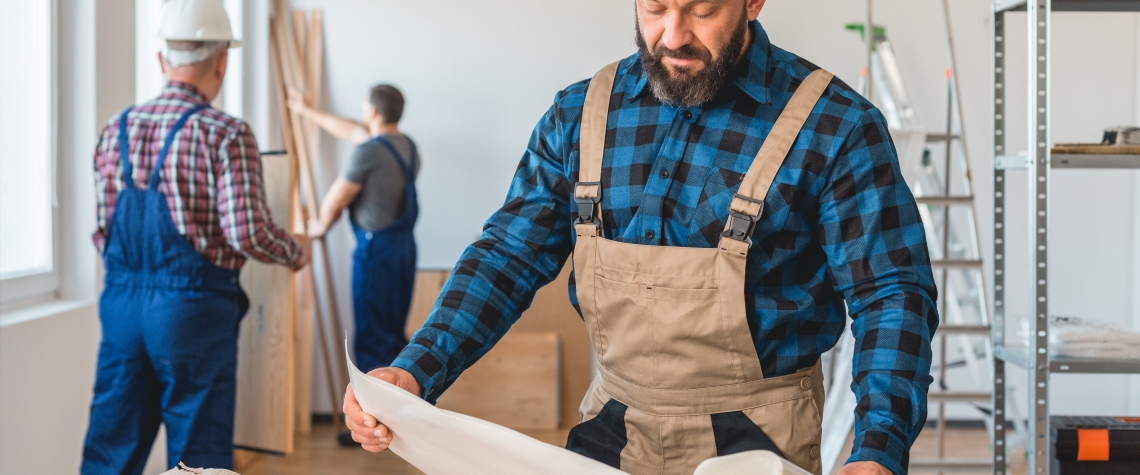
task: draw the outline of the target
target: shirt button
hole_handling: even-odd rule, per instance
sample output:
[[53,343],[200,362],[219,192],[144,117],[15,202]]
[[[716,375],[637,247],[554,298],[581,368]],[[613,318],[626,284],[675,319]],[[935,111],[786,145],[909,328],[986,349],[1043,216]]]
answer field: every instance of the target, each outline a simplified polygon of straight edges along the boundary
[[689,111],[684,111],[682,114],[683,119],[686,120],[691,120],[693,116],[693,114]]
[[655,235],[654,231],[650,230],[648,230],[647,232],[646,230],[645,237],[648,239],[654,239]]
[[670,178],[669,177],[670,175],[668,171],[669,170],[663,169],[660,172],[660,177],[664,179]]
[[820,447],[817,445],[812,445],[809,450],[809,456],[811,460],[815,460],[819,459],[820,455]]

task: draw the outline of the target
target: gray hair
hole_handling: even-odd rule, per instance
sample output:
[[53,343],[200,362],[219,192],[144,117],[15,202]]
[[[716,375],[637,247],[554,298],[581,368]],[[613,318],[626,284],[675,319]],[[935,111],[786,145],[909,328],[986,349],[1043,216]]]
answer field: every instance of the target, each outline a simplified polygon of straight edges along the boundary
[[166,41],[162,51],[164,61],[171,67],[179,67],[199,64],[221,55],[228,47],[228,41],[185,41],[172,40]]

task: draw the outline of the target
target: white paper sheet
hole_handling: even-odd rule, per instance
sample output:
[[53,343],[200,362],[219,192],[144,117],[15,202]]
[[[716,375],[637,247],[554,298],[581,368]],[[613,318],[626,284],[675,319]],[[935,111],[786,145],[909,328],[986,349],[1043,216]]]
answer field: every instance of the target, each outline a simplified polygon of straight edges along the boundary
[[457,474],[484,475],[524,474],[543,475],[621,475],[623,472],[565,449],[542,442],[505,427],[468,416],[438,408],[394,385],[369,376],[360,371],[349,357],[348,362],[350,377],[355,394],[363,409],[391,429],[394,437],[389,449],[428,475],[452,475]]
[[[389,428],[394,435],[389,449],[428,475],[624,475],[621,471],[575,453],[537,440],[505,427],[462,414],[440,409],[396,386],[365,374],[356,367],[346,350],[350,378],[356,398],[364,410]],[[754,451],[706,460],[693,475],[811,475],[781,458],[767,451]]]

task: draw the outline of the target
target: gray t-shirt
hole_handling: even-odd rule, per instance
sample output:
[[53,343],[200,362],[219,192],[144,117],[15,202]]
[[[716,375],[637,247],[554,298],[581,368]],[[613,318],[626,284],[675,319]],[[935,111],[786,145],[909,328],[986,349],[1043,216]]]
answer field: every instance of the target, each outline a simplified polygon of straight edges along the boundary
[[[361,190],[349,207],[350,212],[357,225],[368,231],[375,231],[387,227],[398,219],[404,211],[405,205],[404,187],[406,182],[405,176],[396,158],[387,147],[375,141],[370,141],[357,146],[343,175],[344,179],[362,186]],[[385,134],[384,136],[399,152],[405,165],[411,160],[411,140],[403,134]],[[416,173],[419,169],[420,163],[417,156]]]

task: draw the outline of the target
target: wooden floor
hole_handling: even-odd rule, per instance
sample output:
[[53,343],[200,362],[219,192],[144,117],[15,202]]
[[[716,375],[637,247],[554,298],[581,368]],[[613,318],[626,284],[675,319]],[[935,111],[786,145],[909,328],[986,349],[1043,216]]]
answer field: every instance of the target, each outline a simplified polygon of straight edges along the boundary
[[[422,473],[389,451],[379,454],[372,454],[358,448],[347,448],[339,446],[335,439],[336,429],[331,425],[313,425],[312,435],[297,435],[295,453],[282,457],[259,455],[240,463],[236,470],[243,475],[308,475],[312,474],[335,475],[382,474],[387,475],[418,475]],[[990,453],[988,436],[983,430],[947,429],[947,451],[957,458],[975,458],[988,457]],[[926,430],[919,438],[912,453],[912,458],[929,457],[934,454],[935,439],[933,430]],[[545,442],[562,446],[566,437],[566,431],[526,434]],[[1024,455],[1010,455],[1013,465],[1010,475],[1025,475]],[[850,439],[844,452],[850,453]]]

